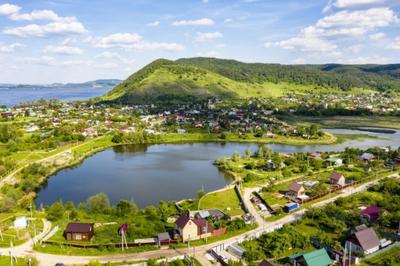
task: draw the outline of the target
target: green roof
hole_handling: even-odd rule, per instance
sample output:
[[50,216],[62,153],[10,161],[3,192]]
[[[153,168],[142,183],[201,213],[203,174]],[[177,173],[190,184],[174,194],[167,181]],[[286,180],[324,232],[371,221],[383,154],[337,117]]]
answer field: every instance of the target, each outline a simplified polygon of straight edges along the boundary
[[303,257],[308,266],[324,266],[331,265],[332,261],[324,248],[317,250],[308,253],[292,255],[289,258],[298,260],[298,258]]

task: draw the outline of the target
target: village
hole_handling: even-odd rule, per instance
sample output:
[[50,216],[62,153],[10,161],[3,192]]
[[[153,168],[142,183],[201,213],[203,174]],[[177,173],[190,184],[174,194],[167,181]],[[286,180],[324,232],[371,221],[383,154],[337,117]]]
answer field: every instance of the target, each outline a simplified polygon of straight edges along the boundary
[[[1,109],[0,134],[2,158],[0,162],[2,200],[0,207],[4,215],[0,216],[0,247],[7,248],[23,243],[47,230],[46,235],[36,242],[33,249],[38,252],[66,255],[75,254],[98,255],[181,249],[204,246],[237,237],[242,239],[223,247],[207,249],[207,259],[225,264],[244,261],[250,265],[262,261],[260,265],[281,265],[297,263],[301,265],[331,265],[345,261],[348,250],[352,264],[362,263],[364,256],[372,255],[396,244],[398,227],[393,216],[389,222],[381,223],[381,215],[386,214],[387,206],[378,201],[373,202],[361,199],[358,206],[352,206],[354,214],[347,239],[329,233],[329,242],[325,243],[316,232],[294,218],[301,214],[304,220],[319,226],[310,213],[314,212],[313,206],[335,199],[345,193],[356,193],[358,188],[364,187],[369,190],[376,181],[397,173],[400,162],[399,150],[388,147],[379,147],[362,150],[349,148],[341,152],[310,152],[278,153],[262,143],[288,142],[312,143],[329,142],[332,135],[322,130],[316,125],[292,125],[275,118],[278,110],[267,107],[256,99],[230,104],[211,98],[208,102],[169,107],[147,105],[119,107],[51,101],[10,108]],[[253,153],[249,150],[216,160],[215,165],[234,179],[232,184],[218,191],[207,193],[201,190],[195,198],[178,202],[160,202],[158,206],[149,206],[140,210],[133,201],[122,200],[112,206],[104,193],[95,194],[79,205],[68,202],[56,202],[49,206],[33,206],[37,189],[46,182],[46,178],[59,169],[81,162],[85,157],[111,146],[134,143],[150,143],[201,141],[252,141],[260,143],[258,150]],[[269,234],[259,234],[256,240],[249,240],[245,235],[273,223],[270,234],[287,234],[297,223],[311,231],[304,243],[293,250],[283,247],[280,253],[269,247],[264,249],[262,239]],[[313,257],[320,257],[318,264],[304,262]],[[363,243],[365,238],[372,239],[373,245]],[[330,231],[329,227],[319,229],[323,232]],[[355,216],[360,220],[356,225]],[[307,250],[312,253],[300,252]]]

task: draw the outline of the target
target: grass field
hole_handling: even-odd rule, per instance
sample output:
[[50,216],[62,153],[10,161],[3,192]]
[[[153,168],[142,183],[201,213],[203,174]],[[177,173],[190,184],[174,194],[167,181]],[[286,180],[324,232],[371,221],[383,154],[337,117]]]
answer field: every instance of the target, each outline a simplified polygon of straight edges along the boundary
[[[362,266],[378,266],[383,265],[400,266],[400,247],[398,244],[397,246],[392,248],[385,252],[373,257],[369,259],[362,260],[360,264]],[[381,264],[385,261],[387,263],[383,264]]]
[[199,205],[199,209],[219,209],[231,216],[235,216],[243,214],[238,196],[237,195],[233,188],[226,190],[207,194],[200,200]]
[[307,124],[314,123],[319,124],[324,127],[331,128],[343,128],[366,127],[389,128],[393,128],[400,129],[400,121],[399,117],[387,116],[343,116],[321,117],[292,116],[281,116],[280,118],[286,121],[295,123],[296,124]]

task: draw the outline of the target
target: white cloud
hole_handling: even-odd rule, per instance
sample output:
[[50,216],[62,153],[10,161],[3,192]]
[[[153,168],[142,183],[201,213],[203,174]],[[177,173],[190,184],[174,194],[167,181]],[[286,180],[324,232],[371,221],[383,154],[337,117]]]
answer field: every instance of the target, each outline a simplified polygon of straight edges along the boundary
[[333,0],[335,1],[331,1],[323,10],[323,12],[326,12],[333,8],[333,7],[341,9],[346,8],[358,6],[367,5],[377,4],[381,4],[385,2],[385,0]]
[[175,21],[171,24],[174,26],[209,26],[214,25],[214,21],[212,19],[206,18],[201,18],[203,19],[193,20],[183,20]]
[[396,15],[393,10],[387,7],[381,8],[372,8],[365,10],[347,11],[347,10],[338,12],[332,15],[327,16],[321,19],[314,25],[303,29],[303,34],[307,36],[337,36],[344,35],[352,36],[357,35],[359,36],[377,28],[381,28],[399,22],[399,19]]
[[147,50],[177,51],[181,51],[184,50],[184,46],[176,43],[158,42],[150,42],[143,40],[142,36],[138,34],[134,33],[116,33],[103,37],[95,38],[91,37],[89,41],[96,47],[105,48],[120,48],[138,50],[142,51]]
[[88,62],[80,60],[75,60],[57,61],[54,57],[48,56],[43,56],[39,57],[28,57],[17,59],[17,62],[24,64],[37,65],[49,66],[56,67],[68,67],[80,65],[90,65],[90,62]]
[[52,66],[56,65],[56,61],[54,57],[44,56],[40,57],[27,57],[20,59],[16,60],[19,62],[25,64],[29,64],[46,65],[52,65]]
[[23,45],[19,43],[15,43],[8,45],[6,45],[2,43],[0,43],[0,53],[11,53],[15,51],[15,49],[16,49],[23,46]]
[[[266,47],[280,47],[286,49],[294,49],[306,52],[320,52],[329,53],[330,56],[339,56],[338,46],[333,42],[339,38],[340,36],[347,37],[362,36],[374,30],[398,23],[399,19],[393,11],[389,8],[385,7],[386,8],[372,8],[364,10],[348,11],[347,10],[338,12],[320,19],[313,25],[305,28],[296,36],[285,40],[274,42],[268,42],[263,45]],[[352,50],[346,49],[353,53],[362,48],[359,46],[353,46]]]
[[147,26],[152,27],[156,27],[160,25],[160,22],[158,21],[155,21],[148,23]]
[[46,46],[43,50],[44,53],[49,53],[65,55],[78,55],[83,53],[82,49],[81,49],[78,47],[63,45],[59,46]]
[[125,48],[129,48],[133,46],[133,44],[137,43],[142,40],[142,36],[138,34],[134,33],[116,33],[104,37],[96,38],[95,38],[91,40],[92,42],[95,47],[108,48],[114,47]]
[[95,68],[104,69],[114,69],[119,67],[118,64],[110,62],[106,63],[104,63],[96,64],[94,66]]
[[77,42],[77,39],[73,38],[65,38],[64,40],[59,43],[62,45],[69,45],[73,44]]
[[337,49],[337,45],[325,40],[314,37],[310,37],[300,36],[298,37],[294,37],[287,40],[275,42],[267,42],[263,45],[267,48],[274,47],[280,47],[286,49],[297,49],[306,52],[332,52]]
[[44,25],[32,24],[26,26],[10,28],[7,28],[2,32],[7,35],[12,35],[20,37],[27,37],[31,36],[38,37],[46,37],[50,35],[56,35],[79,34],[83,34],[87,32],[84,26],[80,22],[75,21],[71,22],[52,22]]
[[306,59],[302,58],[298,58],[291,61],[293,62],[290,63],[295,64],[306,64]]
[[14,13],[9,16],[10,19],[17,21],[24,21],[43,20],[47,20],[57,22],[73,22],[78,20],[74,17],[64,17],[60,16],[53,11],[51,10],[35,10],[30,13]]
[[134,63],[136,61],[133,59],[128,59],[115,52],[105,51],[95,56],[96,59],[100,59],[113,60],[111,59],[117,60],[125,64],[130,65]]
[[364,46],[361,44],[354,44],[356,45],[352,45],[347,48],[346,47],[346,51],[347,51],[351,53],[356,54],[360,52]]
[[202,0],[202,3],[206,4],[207,2],[208,4],[209,0]]
[[233,19],[229,18],[227,18],[223,21],[226,23],[230,23],[233,22]]
[[400,36],[396,38],[395,39],[388,47],[389,49],[400,50]]
[[204,53],[201,52],[196,54],[197,56],[204,57],[210,57],[215,58],[220,57],[220,53],[216,51],[212,50],[213,51],[209,51]]
[[132,48],[138,50],[144,51],[145,50],[159,50],[171,52],[178,52],[184,50],[185,48],[183,45],[175,43],[157,42],[139,42],[141,43],[136,43],[132,45]]
[[0,15],[4,15],[6,16],[17,13],[17,12],[22,8],[16,5],[6,3],[1,5],[0,6]]
[[385,33],[381,32],[377,32],[379,33],[370,34],[369,37],[372,40],[376,41],[381,40],[385,38]]
[[195,39],[196,42],[203,42],[212,40],[216,39],[224,37],[223,36],[223,34],[219,32],[197,32]]

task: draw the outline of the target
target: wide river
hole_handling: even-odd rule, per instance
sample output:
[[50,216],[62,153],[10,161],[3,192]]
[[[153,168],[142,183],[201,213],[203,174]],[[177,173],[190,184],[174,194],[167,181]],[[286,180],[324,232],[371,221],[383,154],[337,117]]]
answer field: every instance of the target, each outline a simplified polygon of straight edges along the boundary
[[[36,200],[36,204],[48,205],[58,200],[71,201],[78,203],[99,192],[104,192],[109,196],[111,203],[115,203],[122,199],[134,200],[139,207],[158,204],[160,200],[177,200],[195,197],[196,191],[202,188],[206,191],[212,191],[223,187],[232,181],[228,178],[213,165],[213,161],[222,156],[229,156],[235,151],[244,152],[248,147],[253,151],[258,149],[258,144],[244,143],[197,143],[193,144],[130,145],[111,148],[96,154],[88,158],[80,165],[62,170],[49,178],[47,185],[41,189]],[[376,133],[353,130],[332,129],[327,131],[334,133],[351,134],[361,133],[381,137],[377,139],[363,139],[349,140],[342,144],[328,145],[312,145],[298,146],[273,144],[267,145],[277,152],[290,153],[312,151],[340,151],[347,147],[355,147],[363,149],[376,146],[385,146],[400,147],[400,130],[393,134]]]

